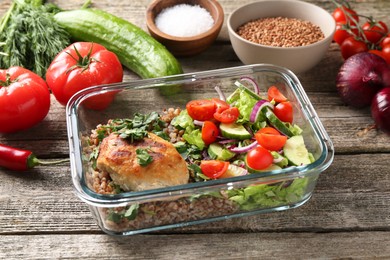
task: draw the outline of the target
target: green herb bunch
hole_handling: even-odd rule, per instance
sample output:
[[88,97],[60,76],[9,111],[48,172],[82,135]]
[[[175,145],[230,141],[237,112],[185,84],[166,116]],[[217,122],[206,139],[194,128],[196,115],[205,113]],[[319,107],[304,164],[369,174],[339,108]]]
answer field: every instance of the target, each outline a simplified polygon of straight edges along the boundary
[[5,69],[14,66],[20,66],[30,70],[43,77],[47,69],[54,58],[58,53],[70,44],[70,37],[66,30],[56,23],[53,17],[54,14],[60,11],[59,8],[52,4],[46,4],[41,0],[14,0],[7,12],[0,21],[0,68]]

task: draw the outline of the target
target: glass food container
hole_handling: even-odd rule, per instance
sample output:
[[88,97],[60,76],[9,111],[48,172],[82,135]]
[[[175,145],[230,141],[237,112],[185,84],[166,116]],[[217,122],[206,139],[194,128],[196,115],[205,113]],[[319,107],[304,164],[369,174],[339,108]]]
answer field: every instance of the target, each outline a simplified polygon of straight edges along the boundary
[[[264,64],[259,64],[200,72],[93,87],[81,91],[72,97],[67,106],[67,122],[72,176],[75,192],[81,200],[87,203],[97,223],[104,232],[114,235],[128,235],[215,221],[267,212],[285,210],[297,207],[309,200],[315,187],[319,174],[329,167],[334,158],[334,149],[331,141],[298,79],[292,72],[281,67]],[[168,108],[185,108],[186,103],[191,100],[205,98],[218,98],[219,94],[215,90],[216,85],[227,96],[237,88],[234,83],[244,77],[250,77],[258,83],[261,93],[266,95],[267,89],[274,84],[292,102],[294,110],[294,123],[301,128],[305,144],[315,161],[309,164],[267,171],[229,178],[212,180],[162,188],[139,191],[123,192],[116,194],[98,193],[94,178],[102,178],[101,173],[94,171],[90,159],[93,155],[88,138],[93,130],[100,124],[106,124],[110,119],[133,118],[135,113],[149,113],[153,111],[160,112]],[[91,102],[98,106],[101,100],[115,95],[113,102],[106,108],[97,110],[87,108]],[[99,185],[106,185],[105,180],[110,177],[105,176]]]

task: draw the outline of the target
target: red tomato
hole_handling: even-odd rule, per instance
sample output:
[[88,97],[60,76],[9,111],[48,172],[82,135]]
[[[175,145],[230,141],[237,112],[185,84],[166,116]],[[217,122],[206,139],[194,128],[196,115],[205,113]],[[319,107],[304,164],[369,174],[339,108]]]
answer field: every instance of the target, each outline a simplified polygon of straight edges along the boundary
[[282,102],[287,101],[287,99],[279,90],[276,86],[271,86],[268,90],[268,100],[270,101],[275,100],[275,102]]
[[218,112],[214,113],[214,118],[218,121],[222,123],[226,123],[227,124],[235,122],[238,118],[240,114],[239,111],[237,107],[231,107],[227,109],[222,111],[223,112]]
[[368,41],[375,44],[379,42],[388,32],[388,28],[386,24],[384,22],[380,21],[378,22],[368,22],[364,23],[362,27],[364,34]]
[[50,104],[50,93],[45,81],[36,74],[26,69],[19,67],[12,67],[7,70],[0,70],[0,133],[10,133],[27,129],[35,125],[44,119],[49,112]]
[[266,127],[259,130],[259,131],[255,133],[255,137],[258,143],[263,147],[269,150],[274,151],[278,151],[283,148],[287,140],[287,136],[282,135],[275,129],[271,127]]
[[372,53],[382,58],[386,61],[387,64],[390,64],[390,53],[386,53],[382,51],[378,50],[370,50],[367,52]]
[[[77,92],[88,87],[105,84],[121,82],[123,78],[123,71],[122,66],[118,58],[114,53],[107,50],[101,45],[95,43],[85,42],[76,42],[66,48],[57,55],[49,67],[46,74],[46,81],[59,103],[66,105],[69,99]],[[84,104],[88,107],[94,109],[103,109],[111,103],[114,97],[114,92],[93,97],[87,100]]]
[[381,40],[380,45],[381,48],[384,48],[385,45],[389,45],[390,43],[390,35],[389,33],[386,37]]
[[287,101],[286,102],[282,102],[278,104],[274,107],[274,112],[275,114],[281,121],[286,122],[292,123],[293,121],[293,108],[291,102]]
[[269,167],[273,162],[273,157],[271,153],[266,149],[261,146],[257,146],[257,147],[249,151],[246,156],[246,162],[249,167],[256,170],[263,170]]
[[194,100],[190,101],[186,104],[186,108],[189,115],[195,120],[204,121],[212,119],[214,114],[216,110],[216,106],[214,102],[210,100],[206,99],[202,100]]
[[227,170],[229,166],[229,162],[222,161],[216,160],[202,160],[200,166],[202,173],[208,177],[212,179],[216,179],[222,176]]
[[355,54],[362,52],[367,52],[368,50],[367,44],[362,41],[358,40],[353,37],[348,37],[348,38],[344,40],[340,47],[342,56],[345,60],[346,59]]
[[357,14],[357,12],[345,6],[341,6],[343,7],[338,7],[333,11],[332,15],[336,22],[344,22],[348,21],[357,23],[359,21],[359,17]]
[[348,25],[346,25],[346,22],[338,22],[336,25],[336,30],[333,37],[333,40],[340,45],[341,45],[343,41],[347,38],[351,36],[357,36],[358,34],[358,29],[356,28],[352,28]]
[[216,141],[217,137],[219,134],[219,130],[218,128],[213,122],[209,121],[205,121],[202,127],[202,132],[201,130],[202,138],[202,139],[206,145],[208,145]]
[[231,107],[230,106],[227,102],[226,102],[220,99],[216,98],[212,98],[211,100],[215,103],[216,107],[216,111],[219,112],[221,112]]
[[390,43],[388,44],[383,46],[381,53],[382,53],[382,56],[386,61],[390,66]]

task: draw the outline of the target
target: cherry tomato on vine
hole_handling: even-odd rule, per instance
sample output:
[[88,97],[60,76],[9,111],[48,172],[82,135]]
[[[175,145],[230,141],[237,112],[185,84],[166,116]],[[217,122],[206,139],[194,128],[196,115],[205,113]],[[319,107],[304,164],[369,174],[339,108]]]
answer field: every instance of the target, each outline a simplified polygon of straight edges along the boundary
[[362,52],[367,52],[368,50],[368,46],[362,41],[358,40],[353,37],[348,37],[348,38],[344,40],[340,47],[342,56],[345,60],[346,59],[355,54]]
[[50,93],[46,82],[38,75],[28,70],[21,67],[12,67],[7,70],[0,70],[0,133],[10,133],[27,129],[35,125],[44,119],[49,112],[50,104]]
[[390,53],[386,53],[382,51],[378,50],[370,50],[367,52],[372,53],[382,58],[386,61],[386,63],[390,65]]
[[382,51],[381,49],[382,54],[382,58],[383,56],[384,58],[389,65],[390,65],[390,43],[388,44],[383,46]]
[[359,17],[356,11],[345,6],[341,6],[343,7],[338,7],[333,11],[332,15],[336,22],[348,22],[346,21],[355,22],[355,21],[357,22],[359,21]]
[[267,95],[268,93],[268,100],[270,101],[274,100],[276,102],[282,102],[287,101],[287,99],[279,90],[276,86],[271,86],[268,90]]
[[292,123],[293,121],[293,108],[291,102],[287,101],[286,102],[282,102],[277,104],[274,108],[274,112],[275,114],[281,121],[286,122]]
[[386,37],[381,40],[380,45],[381,48],[384,48],[384,46],[390,44],[390,35],[389,33]]
[[228,169],[230,163],[228,162],[216,160],[202,160],[200,164],[200,168],[203,174],[212,179],[216,179],[222,176]]
[[206,145],[208,145],[216,141],[217,137],[219,134],[219,130],[218,128],[213,122],[209,121],[205,121],[203,124],[201,132],[202,135],[202,139]]
[[223,112],[218,112],[214,113],[214,118],[218,121],[222,123],[227,123],[225,124],[233,123],[237,120],[240,114],[238,108],[236,107],[231,107],[227,109],[222,111]]
[[337,23],[336,24],[336,30],[334,34],[333,39],[337,44],[341,45],[343,41],[347,38],[351,36],[357,36],[359,32],[357,28],[353,28],[345,22],[339,22]]
[[370,21],[366,22],[362,25],[363,32],[368,41],[375,44],[379,42],[388,32],[388,28],[386,24],[385,23],[381,21],[375,22],[368,22]]
[[283,148],[287,140],[287,136],[281,135],[275,128],[269,127],[264,127],[255,133],[255,137],[257,142],[263,147],[269,150],[274,151],[278,151]]
[[257,146],[257,147],[249,151],[246,156],[246,162],[249,167],[255,170],[263,170],[269,167],[273,162],[273,157],[271,153],[268,150],[261,146]]
[[[118,58],[114,53],[109,51],[100,44],[88,42],[77,42],[72,44],[59,53],[52,62],[47,71],[46,76],[46,82],[60,104],[66,105],[69,99],[77,92],[81,90],[92,86],[113,83],[121,82],[123,78],[123,71],[122,66]],[[84,102],[84,105],[89,108],[98,110],[106,108],[113,100],[116,92],[109,92],[109,93],[98,95],[90,98]]]
[[186,108],[189,115],[195,120],[204,121],[212,119],[214,114],[216,110],[216,105],[212,100],[204,99],[202,100],[194,100],[190,101],[186,104]]

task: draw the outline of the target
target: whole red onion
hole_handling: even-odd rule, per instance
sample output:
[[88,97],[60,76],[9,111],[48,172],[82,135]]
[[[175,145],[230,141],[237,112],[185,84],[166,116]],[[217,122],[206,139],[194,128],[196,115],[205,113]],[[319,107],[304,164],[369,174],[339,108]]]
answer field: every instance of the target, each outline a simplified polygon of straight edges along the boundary
[[378,128],[379,128],[383,131],[389,135],[390,135],[390,86],[379,91],[374,97],[372,101],[371,108],[371,110],[372,116]]
[[390,87],[390,67],[383,58],[371,53],[363,52],[354,55],[347,59],[341,67],[338,73],[336,81],[336,86],[342,100],[347,104],[356,107],[362,107],[369,106],[375,94],[381,89],[385,87]]

